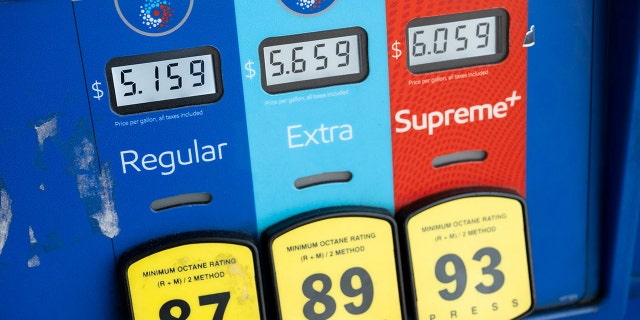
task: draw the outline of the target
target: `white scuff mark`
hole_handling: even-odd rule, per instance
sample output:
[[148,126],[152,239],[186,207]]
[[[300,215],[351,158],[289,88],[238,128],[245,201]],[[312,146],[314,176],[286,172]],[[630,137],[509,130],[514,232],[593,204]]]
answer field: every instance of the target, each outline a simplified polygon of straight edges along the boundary
[[[27,266],[30,268],[36,267],[40,266],[40,260],[39,255],[35,254],[27,261]],[[28,229],[29,237],[29,241],[32,246],[32,248],[37,244],[37,240],[35,236],[35,232],[33,230],[32,226],[29,226],[29,231]]]
[[30,242],[31,244],[35,244],[37,243],[37,239],[35,238],[35,234],[31,226],[29,226],[29,236]]
[[36,132],[39,146],[42,151],[44,142],[47,138],[55,136],[57,133],[57,117],[54,116],[53,118],[49,120],[38,126],[38,125],[34,126]]
[[578,301],[580,297],[578,294],[568,294],[570,295],[566,295],[559,298],[559,301],[565,303],[573,303]]
[[97,182],[94,175],[86,174],[77,174],[76,177],[78,191],[81,198],[84,198],[97,195],[98,193],[98,187]]
[[8,194],[5,189],[0,189],[0,254],[1,254],[8,237],[10,222],[11,224],[12,215],[11,200]]
[[102,205],[101,212],[93,215],[91,217],[97,220],[102,233],[109,238],[113,238],[119,234],[120,230],[118,226],[118,217],[113,199],[113,182],[108,164],[104,168],[100,176],[100,181],[102,189],[101,192],[101,197]]
[[82,142],[80,146],[76,146],[74,150],[76,158],[75,159],[75,163],[78,168],[82,170],[89,170],[95,158],[95,150],[93,145],[90,140],[85,137]]
[[[92,169],[95,158],[95,151],[94,146],[89,139],[84,138],[80,144],[74,148],[75,158],[75,166],[80,172],[76,174],[77,187],[81,198],[85,198],[99,195],[99,185],[97,175]],[[79,173],[84,172],[86,173]]]
[[39,188],[41,191],[45,191],[45,187],[43,183],[41,183],[39,187]]
[[38,255],[35,255],[27,261],[27,266],[30,268],[36,267],[40,266],[40,259]]

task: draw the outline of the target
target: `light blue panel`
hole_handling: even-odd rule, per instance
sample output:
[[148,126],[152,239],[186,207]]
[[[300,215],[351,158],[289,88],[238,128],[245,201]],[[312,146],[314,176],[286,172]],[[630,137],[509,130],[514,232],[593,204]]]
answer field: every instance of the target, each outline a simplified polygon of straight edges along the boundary
[[[386,43],[385,5],[383,1],[326,1],[321,6],[329,5],[328,9],[312,15],[295,13],[283,4],[296,1],[249,1],[237,0],[236,5],[240,54],[243,78],[258,226],[259,231],[290,216],[317,208],[340,205],[367,205],[393,210],[391,151]],[[363,82],[275,94],[269,94],[262,89],[258,46],[265,38],[345,28],[362,27],[368,36],[368,76]],[[294,187],[294,181],[299,178],[323,173],[349,170],[354,175],[350,182],[325,184],[299,190]],[[310,134],[318,143],[307,139]]]
[[0,1],[0,37],[2,44],[0,58],[0,162],[0,319],[120,319],[119,307],[120,301],[115,280],[115,263],[111,238],[103,232],[100,222],[108,205],[105,201],[89,111],[71,1],[66,0]]
[[529,1],[529,24],[535,25],[535,46],[529,48],[528,65],[527,192],[537,303],[539,309],[575,304],[593,297],[597,293],[598,277],[598,232],[596,225],[600,209],[598,205],[599,186],[593,178],[599,176],[598,155],[591,153],[598,148],[598,138],[601,134],[593,123],[601,123],[602,118],[591,118],[602,107],[598,100],[592,100],[592,90],[601,90],[599,78],[592,79],[594,63],[602,63],[601,57],[594,55],[594,32],[602,32],[602,25],[594,26],[594,0],[559,1]]

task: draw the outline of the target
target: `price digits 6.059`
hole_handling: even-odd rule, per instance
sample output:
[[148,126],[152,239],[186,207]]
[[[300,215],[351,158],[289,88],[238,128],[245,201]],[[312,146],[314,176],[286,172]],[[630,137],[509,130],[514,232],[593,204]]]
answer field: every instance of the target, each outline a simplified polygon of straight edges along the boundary
[[494,16],[467,20],[409,27],[407,36],[407,40],[409,53],[409,66],[459,59],[493,55],[497,53],[497,41],[498,39],[497,18]]

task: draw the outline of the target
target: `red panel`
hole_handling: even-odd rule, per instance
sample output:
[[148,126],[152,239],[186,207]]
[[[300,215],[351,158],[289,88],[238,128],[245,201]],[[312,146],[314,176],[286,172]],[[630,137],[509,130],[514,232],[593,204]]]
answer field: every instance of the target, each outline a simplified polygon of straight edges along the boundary
[[[526,97],[526,49],[522,46],[527,29],[527,1],[482,1],[447,1],[400,0],[387,2],[387,11],[392,132],[395,200],[396,210],[429,195],[446,190],[472,186],[492,186],[512,189],[524,196],[525,190]],[[406,52],[405,34],[407,25],[412,19],[489,9],[502,8],[509,13],[509,50],[507,58],[499,63],[416,75],[408,72],[405,55],[395,59],[394,43],[399,42],[399,48]],[[466,150],[485,150],[488,155],[484,162],[469,162],[434,168],[431,161],[436,157]],[[455,110],[488,104],[493,108],[500,102],[506,103],[507,108],[501,103],[490,117],[485,112],[483,119],[464,117],[464,111],[460,111],[458,124],[455,120]],[[441,126],[419,130],[412,129],[398,133],[407,127],[406,122],[416,116],[418,124],[422,124],[423,113],[429,119],[430,112],[435,124],[442,118]],[[511,102],[505,99],[514,96],[522,98]],[[449,125],[445,124],[445,118],[449,118]],[[398,121],[397,117],[406,120]]]

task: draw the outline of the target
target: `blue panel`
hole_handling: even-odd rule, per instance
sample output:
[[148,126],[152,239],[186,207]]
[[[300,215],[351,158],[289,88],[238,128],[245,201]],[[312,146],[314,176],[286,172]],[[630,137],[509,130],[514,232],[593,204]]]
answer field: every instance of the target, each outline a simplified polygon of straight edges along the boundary
[[600,108],[592,103],[593,23],[593,0],[574,0],[561,2],[545,1],[533,1],[529,3],[529,23],[535,25],[536,44],[529,49],[527,155],[527,197],[530,215],[530,227],[538,309],[571,304],[588,299],[594,296],[598,278],[592,271],[597,268],[597,232],[589,232],[589,228],[597,219],[598,206],[590,206],[589,191],[598,185],[591,185],[590,172],[599,169],[590,163],[592,143],[589,136],[599,134],[591,130],[593,108]]
[[111,239],[101,232],[99,222],[108,210],[108,201],[102,188],[79,52],[71,1],[66,0],[0,2],[0,37],[3,48],[0,52],[0,105],[2,109],[0,120],[0,245],[0,303],[3,319],[46,319],[50,318],[93,319],[97,315],[112,319],[118,319],[119,297],[114,286],[115,272]]
[[[236,15],[238,19],[241,61],[245,65],[243,82],[245,95],[259,231],[295,214],[323,207],[339,205],[368,205],[393,210],[390,121],[386,47],[385,2],[345,1],[327,1],[315,8],[296,7],[295,1],[249,1],[237,0]],[[259,46],[265,38],[354,27],[362,27],[368,35],[368,56],[369,74],[363,82],[275,94],[269,94],[261,88]],[[348,182],[325,184],[298,190],[294,185],[296,179],[324,173],[346,171],[352,172],[352,179]],[[288,51],[281,55],[286,61],[286,72],[292,72],[289,67],[292,57]],[[309,69],[315,60],[309,59]]]
[[[624,30],[625,34],[616,33],[616,39],[621,43],[620,46],[624,45],[625,50],[624,61],[629,61],[635,65],[632,69],[630,66],[629,70],[637,70],[635,75],[629,72],[621,72],[617,73],[619,83],[635,83],[636,87],[640,86],[640,82],[637,78],[640,73],[638,66],[640,63],[640,55],[638,45],[638,41],[631,43],[627,43],[628,39],[637,39],[640,34],[640,23],[637,22],[640,15],[640,5],[634,2],[632,6],[628,4],[624,8],[630,11],[623,13],[631,17],[619,21],[618,25],[615,31],[620,31]],[[629,310],[635,309],[636,315],[640,309],[640,300],[636,299],[640,296],[640,236],[636,236],[635,248],[632,269],[632,273],[630,291],[630,297],[635,297],[635,307],[630,305]],[[632,98],[629,94],[625,94],[624,89],[617,89],[615,92],[621,97]],[[637,88],[634,92],[636,98],[635,105],[636,108],[640,107],[638,100],[639,91]],[[625,89],[631,86],[623,86]],[[632,78],[636,76],[635,80]]]
[[[256,227],[243,99],[238,62],[237,40],[233,3],[228,1],[140,1],[79,1],[74,3],[81,49],[100,159],[113,184],[114,210],[119,219],[119,234],[113,238],[116,254],[148,240],[177,232],[199,230],[234,230],[256,235]],[[114,93],[107,90],[107,63],[113,58],[132,56],[200,47],[211,47],[220,54],[223,92],[216,102],[124,115],[120,115],[111,109],[122,110],[109,104]],[[174,84],[168,92],[175,89],[195,88],[201,66],[189,61],[191,69],[171,69],[167,62],[157,63],[155,79],[163,86],[170,81]],[[150,208],[153,201],[179,195],[209,193],[212,197],[211,203],[176,207],[156,212]],[[131,95],[142,95],[142,81],[154,80],[153,64],[149,72],[134,80],[123,73],[114,77],[114,88],[130,81],[138,81],[138,87]]]
[[635,298],[637,299],[630,299],[628,305],[625,316],[624,320],[630,320],[639,319],[640,317],[640,299]]

